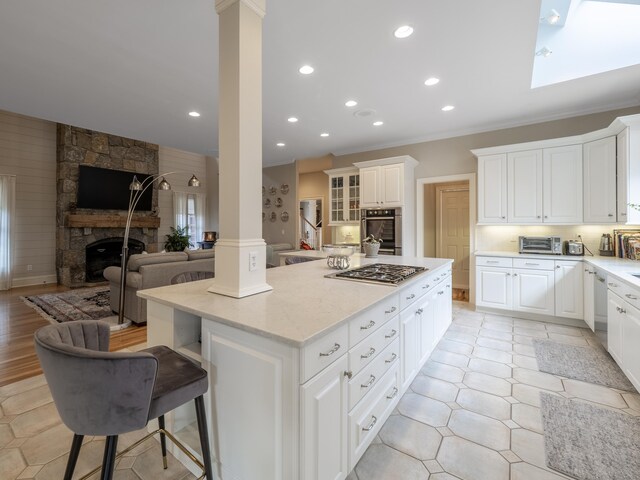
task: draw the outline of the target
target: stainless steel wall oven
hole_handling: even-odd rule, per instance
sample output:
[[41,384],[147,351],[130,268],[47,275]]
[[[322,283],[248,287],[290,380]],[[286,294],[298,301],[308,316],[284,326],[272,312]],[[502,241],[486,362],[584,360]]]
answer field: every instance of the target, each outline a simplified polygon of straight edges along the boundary
[[402,210],[398,208],[396,209],[388,209],[362,210],[361,215],[362,222],[361,233],[361,241],[373,234],[375,238],[382,240],[378,254],[393,255],[402,255]]

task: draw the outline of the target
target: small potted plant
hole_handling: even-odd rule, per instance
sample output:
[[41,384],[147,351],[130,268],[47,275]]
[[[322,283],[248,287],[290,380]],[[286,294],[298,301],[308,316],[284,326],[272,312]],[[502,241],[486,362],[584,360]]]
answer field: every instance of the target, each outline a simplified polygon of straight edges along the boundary
[[166,235],[166,241],[164,245],[166,251],[170,252],[174,251],[178,252],[183,251],[188,247],[189,247],[194,245],[190,242],[190,238],[188,234],[188,227],[182,227],[178,226],[175,228],[170,226],[171,233]]
[[378,257],[378,253],[381,241],[381,239],[378,239],[372,234],[363,240],[364,251],[366,258],[374,258]]

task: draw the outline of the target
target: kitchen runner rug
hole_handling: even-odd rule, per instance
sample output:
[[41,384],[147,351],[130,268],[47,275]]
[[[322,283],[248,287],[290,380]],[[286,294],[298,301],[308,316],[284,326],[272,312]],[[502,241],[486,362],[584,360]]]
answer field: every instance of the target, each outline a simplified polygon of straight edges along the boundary
[[640,418],[579,401],[567,399],[541,391],[541,411],[543,424],[546,461],[550,468],[580,480],[636,480],[640,478]]
[[545,372],[591,383],[627,391],[635,391],[634,387],[605,349],[600,346],[577,346],[564,344],[549,340],[534,339],[533,343],[539,370]]
[[52,323],[60,323],[79,320],[102,320],[112,323],[114,318],[117,323],[117,316],[111,311],[109,295],[109,287],[102,286],[98,287],[75,289],[63,292],[31,296],[21,297],[26,304],[36,310],[39,314]]

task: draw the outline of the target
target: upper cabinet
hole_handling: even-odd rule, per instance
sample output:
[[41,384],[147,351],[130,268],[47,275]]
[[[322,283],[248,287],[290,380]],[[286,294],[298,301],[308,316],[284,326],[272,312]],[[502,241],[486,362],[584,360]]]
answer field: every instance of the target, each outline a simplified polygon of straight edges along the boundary
[[582,145],[571,145],[559,147],[543,149],[543,223],[558,223],[563,224],[583,222],[583,204]]
[[358,169],[352,168],[342,168],[324,171],[329,177],[330,209],[330,217],[329,226],[349,224],[357,224],[360,219],[360,177]]
[[625,122],[625,127],[617,136],[617,192],[618,218],[619,222],[635,225],[640,225],[640,211],[630,206],[630,204],[636,205],[640,205],[640,115],[636,115],[632,117],[624,117],[633,119]]
[[604,138],[583,144],[584,190],[583,200],[584,206],[584,223],[616,223],[616,136]]
[[362,181],[361,204],[362,208],[393,207],[402,207],[404,203],[404,163],[365,167],[360,169],[360,173]]
[[508,189],[508,223],[542,223],[543,207],[543,165],[542,150],[532,150],[530,151],[514,152],[507,154]]
[[505,154],[478,156],[478,223],[507,223],[507,155]]

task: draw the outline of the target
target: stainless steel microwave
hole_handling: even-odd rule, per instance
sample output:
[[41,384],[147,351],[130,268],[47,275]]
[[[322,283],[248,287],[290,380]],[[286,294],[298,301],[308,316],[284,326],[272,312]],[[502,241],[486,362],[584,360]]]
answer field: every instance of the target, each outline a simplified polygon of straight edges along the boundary
[[562,255],[562,242],[560,237],[554,236],[535,237],[523,236],[519,236],[519,253],[551,254]]

